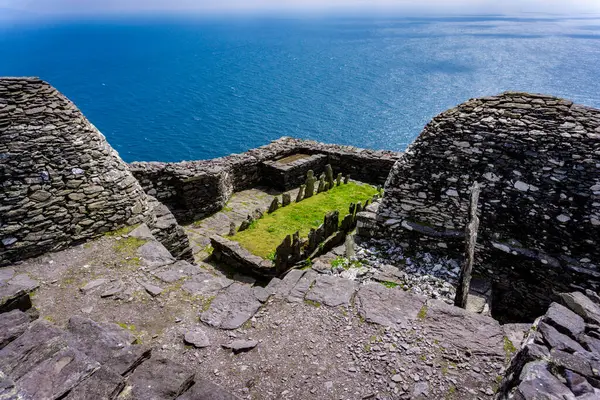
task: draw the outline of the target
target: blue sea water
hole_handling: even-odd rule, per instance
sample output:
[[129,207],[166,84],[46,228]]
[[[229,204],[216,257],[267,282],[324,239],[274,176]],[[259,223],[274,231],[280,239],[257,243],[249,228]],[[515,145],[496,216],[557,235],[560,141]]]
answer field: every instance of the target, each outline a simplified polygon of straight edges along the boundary
[[562,96],[590,106],[600,107],[600,18],[521,17],[487,16],[440,18],[337,18],[305,19],[263,18],[207,19],[191,17],[105,19],[0,26],[0,75],[42,77],[67,95],[103,133],[126,161],[172,161],[211,158],[244,151],[284,135],[379,149],[403,150],[436,114],[470,98],[512,90],[539,92]]

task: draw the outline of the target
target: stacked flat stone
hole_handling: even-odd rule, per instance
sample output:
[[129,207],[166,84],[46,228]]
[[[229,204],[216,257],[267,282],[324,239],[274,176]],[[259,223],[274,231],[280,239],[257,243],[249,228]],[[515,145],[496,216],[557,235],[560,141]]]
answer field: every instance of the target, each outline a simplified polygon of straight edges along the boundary
[[509,92],[496,96],[471,100],[434,118],[393,168],[385,187],[385,195],[377,212],[378,236],[393,238],[398,245],[408,246],[414,251],[462,252],[470,186],[475,181],[482,182],[480,245],[477,273],[489,276],[497,283],[499,297],[494,303],[505,312],[526,312],[530,315],[513,315],[516,319],[531,318],[544,312],[556,291],[570,291],[573,284],[592,289],[600,288],[600,145],[600,110],[575,105],[570,101],[549,96]]
[[170,212],[153,199],[149,199],[126,165],[106,141],[104,137],[82,114],[73,103],[47,83],[37,78],[0,78],[0,265],[4,265],[89,239],[124,226],[146,222],[157,236],[178,256],[191,258],[187,237]]
[[41,254],[124,226],[142,222],[148,215],[149,207],[143,190],[114,150],[109,146],[104,137],[69,100],[48,84],[36,78],[0,79],[0,174],[2,181],[0,197],[0,264]]
[[522,347],[511,361],[496,397],[497,400],[514,399],[526,400],[558,398],[590,400],[600,398],[600,315],[600,306],[580,292],[561,294],[562,301],[565,306],[554,302],[543,317],[537,319],[529,333]]

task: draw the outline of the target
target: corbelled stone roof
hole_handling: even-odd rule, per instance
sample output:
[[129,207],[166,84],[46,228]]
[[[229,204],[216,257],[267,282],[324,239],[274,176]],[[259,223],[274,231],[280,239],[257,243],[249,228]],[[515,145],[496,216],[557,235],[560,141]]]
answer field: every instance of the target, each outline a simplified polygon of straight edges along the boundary
[[47,83],[37,78],[0,78],[0,264],[35,255],[129,224],[140,222],[149,209],[144,192],[125,164],[108,144],[103,136],[82,114],[73,103]]
[[[544,299],[538,311],[545,308],[553,287],[562,286],[566,292],[573,283],[596,289],[600,285],[600,110],[574,104],[570,101],[550,96],[513,92],[496,96],[470,100],[434,118],[393,168],[385,186],[385,195],[377,216],[382,227],[400,243],[408,242],[416,248],[446,251],[455,244],[461,249],[471,185],[476,181],[484,184],[480,200],[481,222],[479,243],[484,249],[478,253],[493,262],[494,274],[499,285],[509,285],[522,291],[523,295]],[[505,265],[510,273],[500,278],[502,267],[496,260],[502,255],[519,257]],[[540,268],[523,264],[523,260],[532,260]],[[515,297],[515,308],[524,301]]]

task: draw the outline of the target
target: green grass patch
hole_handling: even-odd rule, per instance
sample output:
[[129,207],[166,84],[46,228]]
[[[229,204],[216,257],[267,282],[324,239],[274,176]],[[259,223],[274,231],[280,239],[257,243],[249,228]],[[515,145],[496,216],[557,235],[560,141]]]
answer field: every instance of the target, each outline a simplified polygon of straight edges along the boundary
[[512,357],[512,356],[517,350],[510,339],[507,337],[505,335],[503,339],[504,343],[504,349],[506,357],[506,361],[509,362]]
[[388,281],[384,281],[380,283],[387,288],[395,288],[400,285],[399,284],[394,282]]
[[146,240],[132,237],[124,238],[114,242],[113,246],[113,250],[118,254],[122,255],[126,257],[130,257],[129,263],[135,265],[139,265],[141,259],[136,256],[138,248],[147,242]]
[[306,299],[303,301],[307,304],[317,308],[321,307],[321,303],[320,303],[316,301]]
[[417,318],[420,320],[424,320],[426,317],[428,309],[426,305],[423,305],[419,312],[418,311]]
[[343,185],[336,186],[330,190],[313,196],[298,203],[293,203],[286,207],[281,208],[271,214],[267,214],[262,218],[256,221],[245,231],[236,233],[231,239],[237,241],[245,248],[255,255],[265,258],[279,246],[286,236],[299,231],[301,237],[307,237],[311,228],[316,228],[323,223],[324,215],[331,211],[338,210],[340,214],[340,222],[348,212],[349,203],[364,202],[378,192],[374,186],[352,182]]
[[140,225],[138,224],[139,225],[126,226],[117,230],[108,232],[107,232],[103,235],[109,237],[113,237],[122,236],[128,234],[138,227]]

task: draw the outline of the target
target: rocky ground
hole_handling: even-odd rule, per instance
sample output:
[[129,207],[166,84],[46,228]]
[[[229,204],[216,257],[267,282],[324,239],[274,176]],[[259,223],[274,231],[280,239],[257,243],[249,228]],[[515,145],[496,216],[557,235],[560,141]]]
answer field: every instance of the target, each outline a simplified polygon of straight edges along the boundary
[[129,233],[123,231],[80,246],[27,261],[4,270],[2,279],[8,282],[16,276],[27,277],[38,282],[39,288],[33,292],[33,302],[42,319],[64,328],[72,316],[83,316],[99,322],[115,322],[132,333],[139,342],[152,348],[153,356],[161,356],[192,369],[201,377],[220,385],[240,398],[257,399],[288,398],[292,399],[429,398],[483,399],[492,397],[512,348],[506,348],[504,336],[510,337],[516,347],[527,326],[501,326],[493,319],[449,306],[443,302],[376,282],[360,282],[311,270],[294,270],[282,280],[273,279],[267,287],[257,286],[252,278],[223,273],[206,263],[195,265],[175,261],[143,228]]

